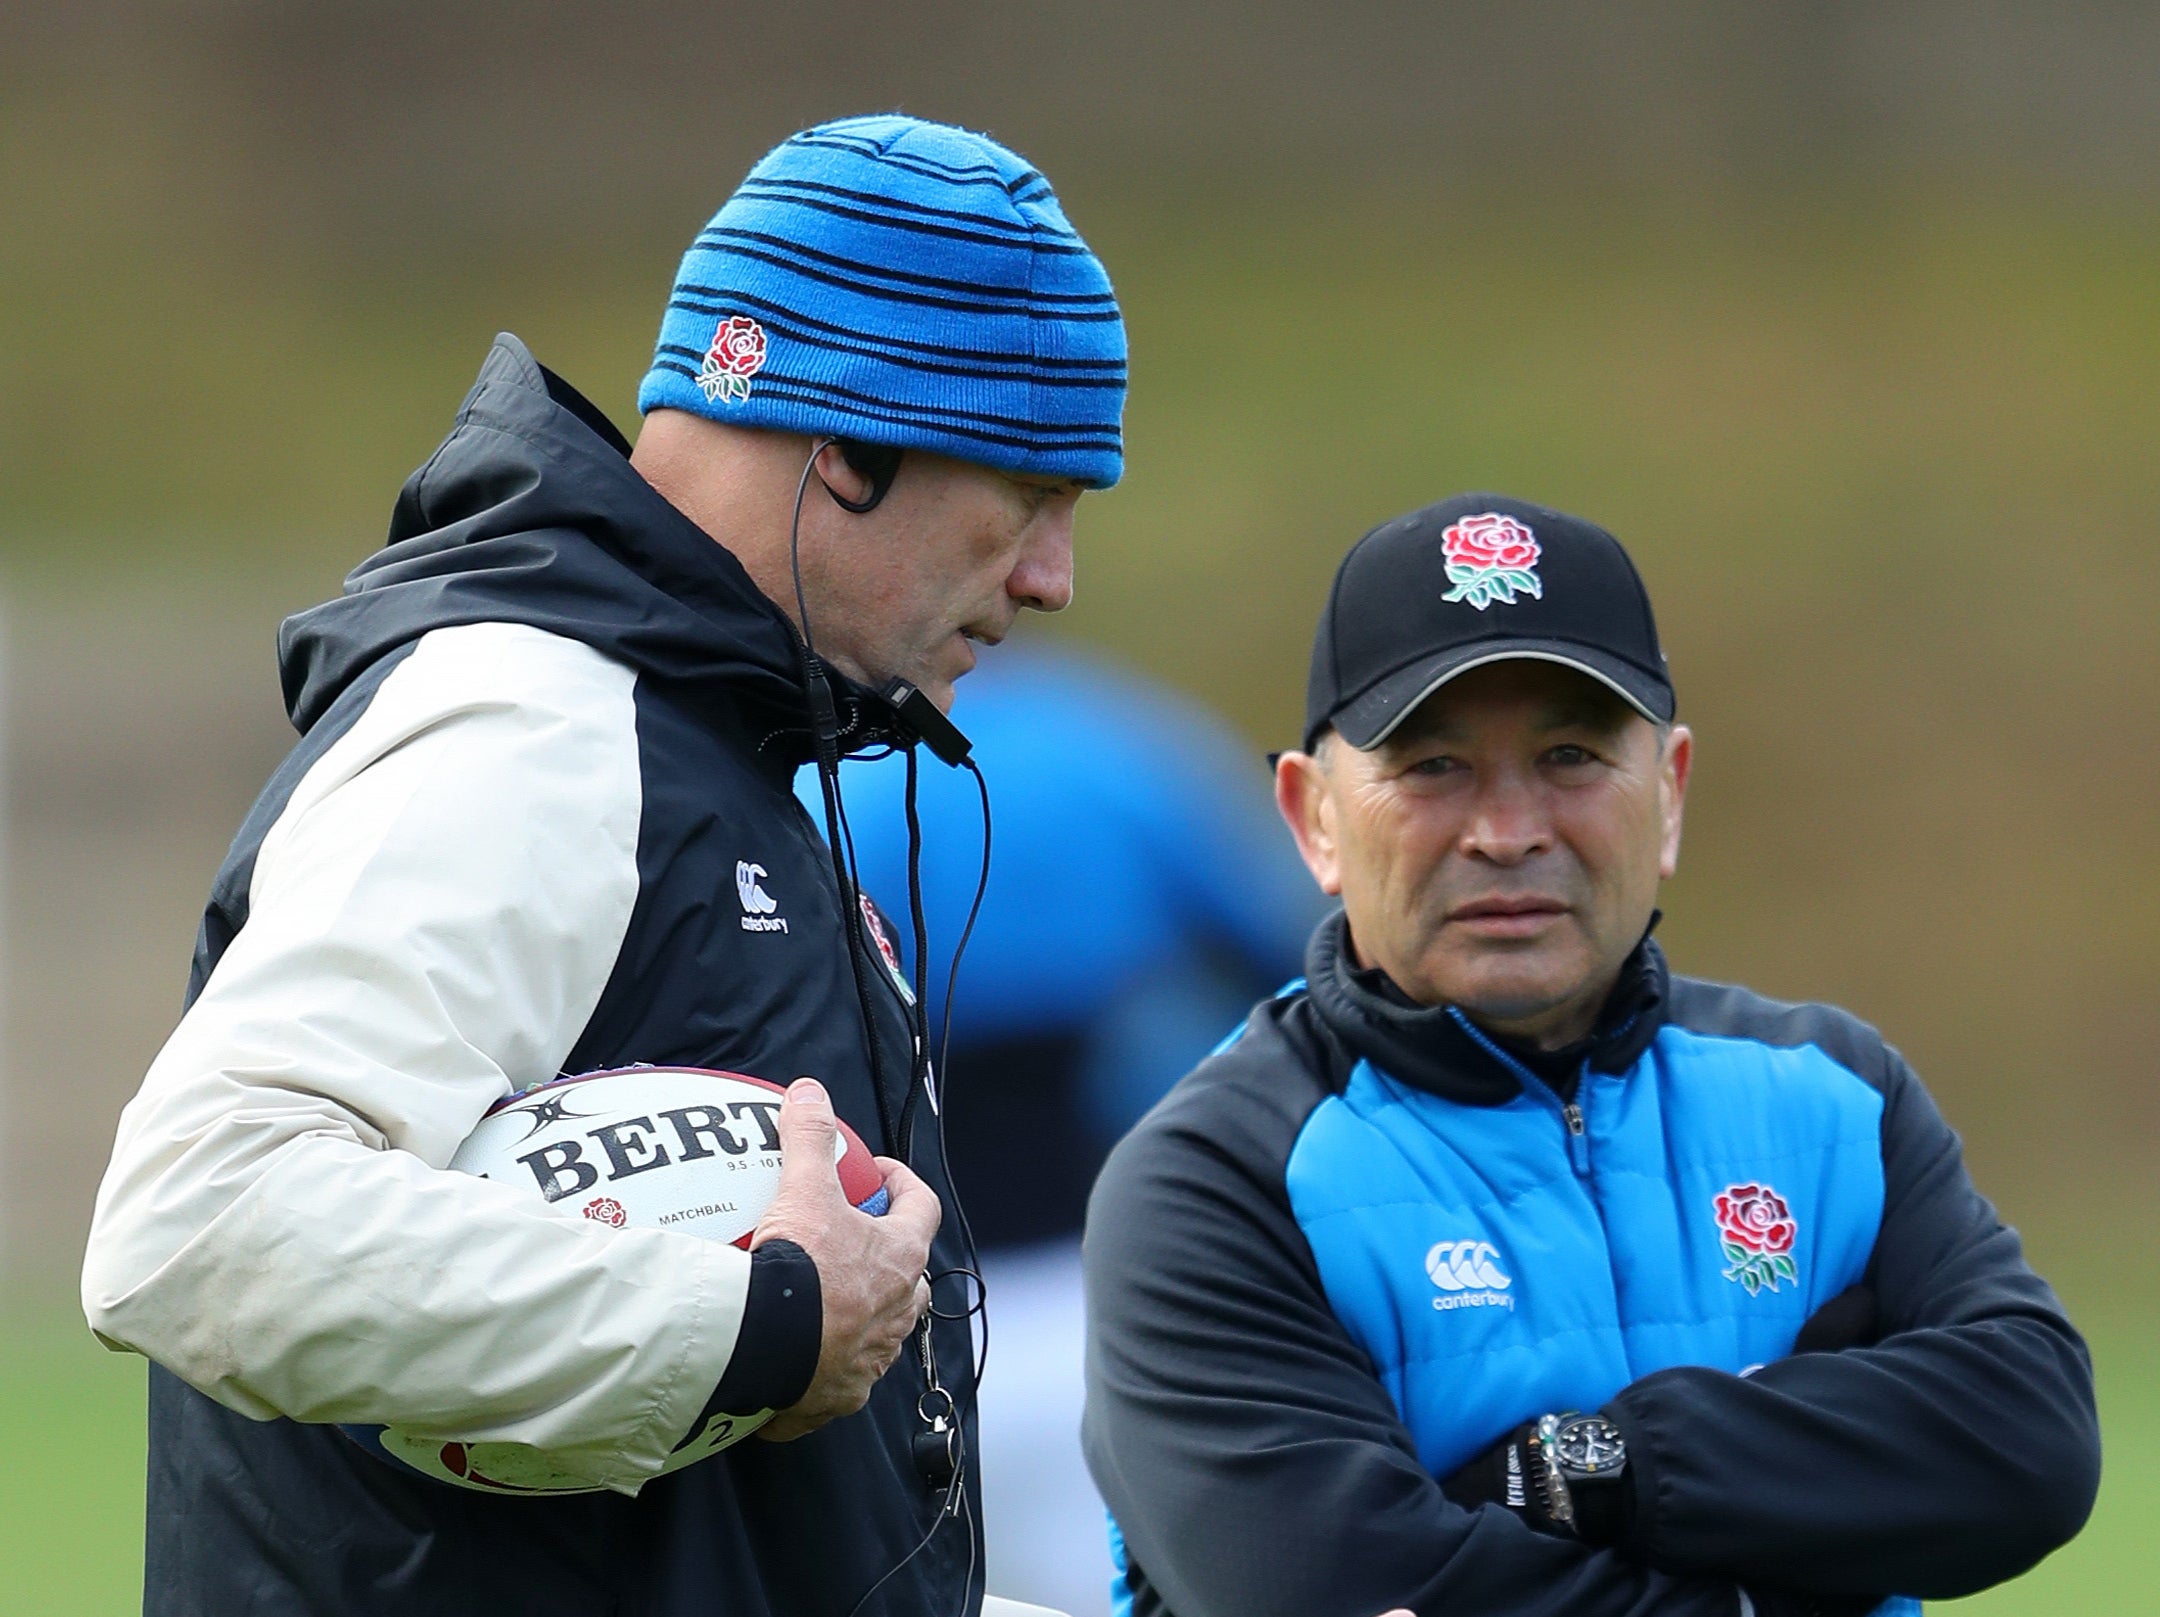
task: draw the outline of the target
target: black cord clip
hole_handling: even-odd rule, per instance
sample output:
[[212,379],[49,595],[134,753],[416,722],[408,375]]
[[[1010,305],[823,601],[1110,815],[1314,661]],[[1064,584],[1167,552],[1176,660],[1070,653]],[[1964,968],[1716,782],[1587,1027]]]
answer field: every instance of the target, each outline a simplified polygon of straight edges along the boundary
[[840,729],[835,699],[823,661],[813,653],[805,653],[805,685],[815,738],[818,743],[821,763],[828,748],[835,751]]
[[926,746],[947,766],[957,768],[967,761],[973,748],[969,739],[925,694],[904,679],[894,678],[878,693],[895,711],[914,739]]

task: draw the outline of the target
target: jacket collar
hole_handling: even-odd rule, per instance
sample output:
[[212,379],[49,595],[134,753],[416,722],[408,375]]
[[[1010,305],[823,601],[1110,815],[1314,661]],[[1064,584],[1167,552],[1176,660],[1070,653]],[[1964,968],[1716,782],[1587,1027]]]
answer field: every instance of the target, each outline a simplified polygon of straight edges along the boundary
[[[435,628],[484,621],[520,622],[578,639],[743,730],[757,760],[782,786],[814,751],[799,641],[783,611],[760,592],[738,560],[645,482],[628,461],[629,446],[604,415],[507,333],[497,339],[446,440],[399,495],[387,545],[353,571],[342,596],[288,619],[279,638],[288,712],[302,732],[314,725],[349,684],[382,656]],[[831,670],[842,752],[910,744],[914,738],[889,702]]]
[[[1411,1005],[1376,972],[1361,970],[1350,950],[1345,914],[1339,909],[1321,922],[1308,942],[1306,968],[1309,999],[1324,1025],[1355,1055],[1368,1060],[1391,1076],[1455,1102],[1488,1106],[1506,1104],[1522,1090],[1518,1070],[1453,1007]],[[1578,1047],[1591,1070],[1623,1073],[1639,1059],[1663,1025],[1669,977],[1666,959],[1647,931],[1625,964],[1592,1034]]]

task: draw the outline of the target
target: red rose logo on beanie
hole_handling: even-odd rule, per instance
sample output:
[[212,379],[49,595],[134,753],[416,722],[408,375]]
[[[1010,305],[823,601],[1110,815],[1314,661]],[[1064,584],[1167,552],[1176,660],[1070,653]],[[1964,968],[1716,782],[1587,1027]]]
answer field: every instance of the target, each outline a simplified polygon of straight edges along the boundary
[[1797,1267],[1792,1255],[1798,1229],[1785,1200],[1766,1184],[1748,1183],[1730,1186],[1715,1197],[1714,1208],[1723,1254],[1730,1264],[1723,1276],[1742,1284],[1751,1296],[1764,1289],[1777,1291],[1782,1281],[1798,1282]]
[[1455,586],[1441,598],[1446,602],[1464,602],[1481,611],[1495,601],[1512,605],[1519,593],[1540,599],[1543,589],[1534,569],[1542,551],[1532,531],[1516,518],[1499,512],[1467,516],[1446,528],[1442,535],[1448,580]]
[[721,320],[704,359],[697,383],[708,402],[744,402],[750,397],[750,378],[763,368],[767,355],[767,337],[761,326],[749,316],[733,315]]

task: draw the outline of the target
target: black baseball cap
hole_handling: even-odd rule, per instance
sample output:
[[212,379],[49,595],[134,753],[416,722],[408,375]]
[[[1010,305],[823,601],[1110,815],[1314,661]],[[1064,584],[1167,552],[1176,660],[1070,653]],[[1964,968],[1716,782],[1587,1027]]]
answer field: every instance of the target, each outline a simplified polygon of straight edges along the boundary
[[1313,644],[1304,745],[1309,750],[1330,725],[1360,751],[1378,746],[1426,697],[1463,672],[1495,661],[1532,658],[1571,667],[1607,686],[1654,723],[1671,722],[1676,702],[1646,589],[1625,550],[1608,531],[1581,518],[1499,495],[1473,492],[1438,502],[1377,527],[1354,544],[1339,568]]

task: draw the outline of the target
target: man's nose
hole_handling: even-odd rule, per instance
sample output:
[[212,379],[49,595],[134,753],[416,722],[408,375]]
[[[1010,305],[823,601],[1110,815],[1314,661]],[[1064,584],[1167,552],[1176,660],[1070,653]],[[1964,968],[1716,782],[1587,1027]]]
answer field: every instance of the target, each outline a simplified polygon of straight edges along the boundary
[[1007,582],[1007,594],[1023,607],[1048,613],[1062,611],[1071,603],[1074,591],[1074,501],[1058,501],[1042,512],[1032,526]]
[[1460,853],[1502,866],[1513,866],[1550,848],[1553,841],[1551,824],[1535,782],[1512,770],[1482,782],[1458,842]]

